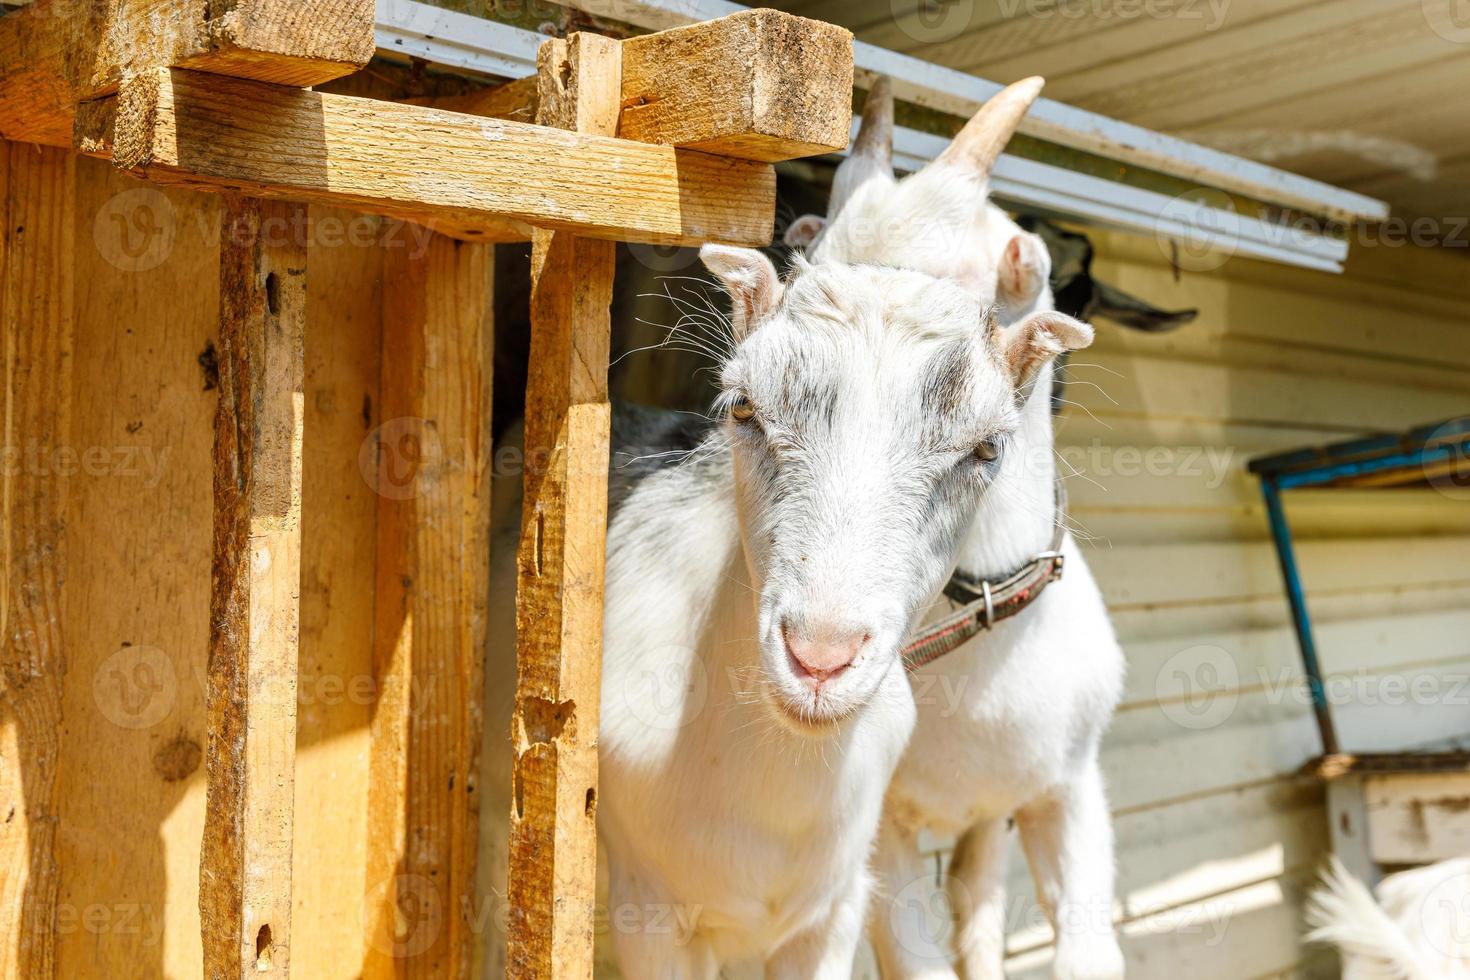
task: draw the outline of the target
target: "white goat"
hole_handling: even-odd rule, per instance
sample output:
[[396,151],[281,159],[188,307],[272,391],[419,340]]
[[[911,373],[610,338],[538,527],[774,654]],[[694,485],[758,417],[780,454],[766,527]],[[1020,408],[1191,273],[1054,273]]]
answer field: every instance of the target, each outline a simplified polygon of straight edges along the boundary
[[1311,895],[1306,918],[1313,929],[1307,940],[1337,945],[1343,958],[1342,980],[1470,980],[1470,859],[1455,859],[1390,875],[1378,883],[1376,903],[1373,894],[1334,857],[1323,877],[1323,886]]
[[[954,977],[949,961],[957,953],[966,980],[1002,978],[1005,926],[1004,880],[1008,822],[1014,820],[1056,937],[1053,974],[1057,979],[1121,977],[1124,964],[1112,924],[1114,879],[1112,831],[1098,759],[1099,742],[1122,691],[1123,659],[1099,591],[1071,536],[1064,537],[1065,576],[1025,609],[912,675],[918,702],[917,728],[889,789],[877,864],[881,897],[868,930],[886,980]],[[856,150],[840,169],[827,222],[809,217],[797,224],[795,238],[813,238],[813,262],[865,262],[920,271],[960,283],[984,304],[999,298],[1003,322],[1026,324],[1035,311],[1052,308],[1045,245],[984,200],[984,175],[1004,144],[963,133],[938,159],[919,173],[895,184],[890,165],[892,109],[886,81],[871,92]],[[1021,409],[1021,417],[958,553],[958,570],[965,579],[1000,581],[1052,546],[1058,514],[1050,396],[1052,368],[1041,368]],[[948,950],[916,916],[911,887],[933,873],[921,858],[916,835],[925,828],[959,839],[946,884],[955,927]],[[1030,79],[1006,92],[1022,114],[1041,89],[1041,79]],[[930,619],[948,616],[954,607],[941,600]]]
[[[907,635],[948,576],[974,517],[1036,422],[1023,393],[1046,385],[1053,356],[1091,342],[1089,326],[1044,310],[1003,330],[987,311],[988,297],[946,273],[861,257],[800,262],[784,284],[767,258],[751,250],[708,246],[700,254],[732,296],[731,351],[722,368],[716,425],[704,432],[650,412],[622,413],[614,422],[613,516],[609,526],[600,756],[599,823],[610,865],[610,921],[623,974],[631,980],[715,977],[721,964],[760,956],[771,980],[848,980],[869,907],[869,862],[888,782],[915,724],[914,700],[899,657]],[[973,213],[987,172],[1031,100],[1008,91],[981,109],[956,146],[973,161],[949,207]],[[1029,525],[1050,519],[1013,500],[1008,511]],[[653,455],[670,448],[689,450],[676,465],[656,465]],[[645,928],[649,909],[679,928]]]

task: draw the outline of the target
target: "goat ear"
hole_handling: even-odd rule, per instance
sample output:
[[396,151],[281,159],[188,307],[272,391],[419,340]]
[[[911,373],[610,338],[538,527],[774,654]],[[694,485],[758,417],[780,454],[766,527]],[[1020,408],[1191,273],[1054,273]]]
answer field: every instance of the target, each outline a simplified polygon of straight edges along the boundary
[[765,255],[753,249],[707,244],[700,249],[700,256],[705,265],[722,283],[732,300],[732,325],[736,339],[740,341],[766,315],[779,304],[784,291],[775,267]]
[[988,328],[1012,377],[1013,383],[1018,391],[1023,389],[1033,380],[1040,369],[1063,352],[1085,348],[1093,342],[1094,330],[1090,325],[1056,311],[1041,311],[1030,315],[1010,327],[998,328],[991,312]]
[[810,246],[820,234],[826,225],[826,219],[816,214],[807,214],[795,220],[787,229],[783,236],[783,241],[786,246],[794,248],[804,248]]
[[1030,307],[1037,299],[1045,286],[1049,272],[1049,258],[1044,241],[1038,235],[1022,232],[1012,237],[1003,252],[999,266],[997,298],[1002,305],[1011,310],[1023,310]]

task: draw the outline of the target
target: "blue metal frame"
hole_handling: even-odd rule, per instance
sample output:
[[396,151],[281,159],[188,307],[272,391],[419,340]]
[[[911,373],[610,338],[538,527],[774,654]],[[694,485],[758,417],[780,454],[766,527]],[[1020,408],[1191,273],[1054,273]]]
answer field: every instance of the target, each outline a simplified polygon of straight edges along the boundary
[[1402,472],[1406,477],[1423,476],[1426,467],[1454,459],[1470,460],[1470,416],[1396,435],[1358,439],[1320,448],[1281,453],[1251,461],[1248,468],[1262,480],[1262,491],[1325,755],[1338,754],[1340,748],[1326,692],[1289,525],[1281,494],[1286,489],[1324,486],[1372,474]]
[[1339,753],[1339,743],[1326,694],[1304,593],[1296,560],[1290,531],[1280,493],[1280,487],[1274,479],[1265,477],[1261,484],[1278,558],[1285,585],[1309,686],[1324,753],[1330,755]]

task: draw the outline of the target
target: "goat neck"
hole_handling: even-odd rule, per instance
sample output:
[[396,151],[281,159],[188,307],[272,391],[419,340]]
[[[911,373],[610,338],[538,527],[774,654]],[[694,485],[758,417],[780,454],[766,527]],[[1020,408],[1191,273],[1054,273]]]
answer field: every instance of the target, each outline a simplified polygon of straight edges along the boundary
[[974,521],[959,548],[957,568],[969,575],[984,578],[997,578],[1009,575],[1035,555],[1050,548],[1058,515],[1055,501],[1057,473],[1051,405],[1053,367],[1048,365],[1039,372],[1023,408],[1021,424],[1007,447],[999,473],[980,501]]

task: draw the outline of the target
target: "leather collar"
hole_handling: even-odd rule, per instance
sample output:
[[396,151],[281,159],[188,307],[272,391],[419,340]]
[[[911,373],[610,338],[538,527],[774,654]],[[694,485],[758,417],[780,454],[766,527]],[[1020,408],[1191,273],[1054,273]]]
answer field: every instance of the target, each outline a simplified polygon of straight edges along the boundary
[[995,623],[1018,614],[1038,598],[1048,585],[1061,578],[1064,564],[1062,549],[1065,533],[1065,493],[1059,479],[1056,486],[1056,512],[1055,529],[1049,549],[1038,553],[1018,569],[1002,579],[974,579],[957,570],[944,588],[944,594],[960,607],[953,613],[915,633],[901,652],[905,670],[914,671],[953,651],[981,632],[991,629]]

